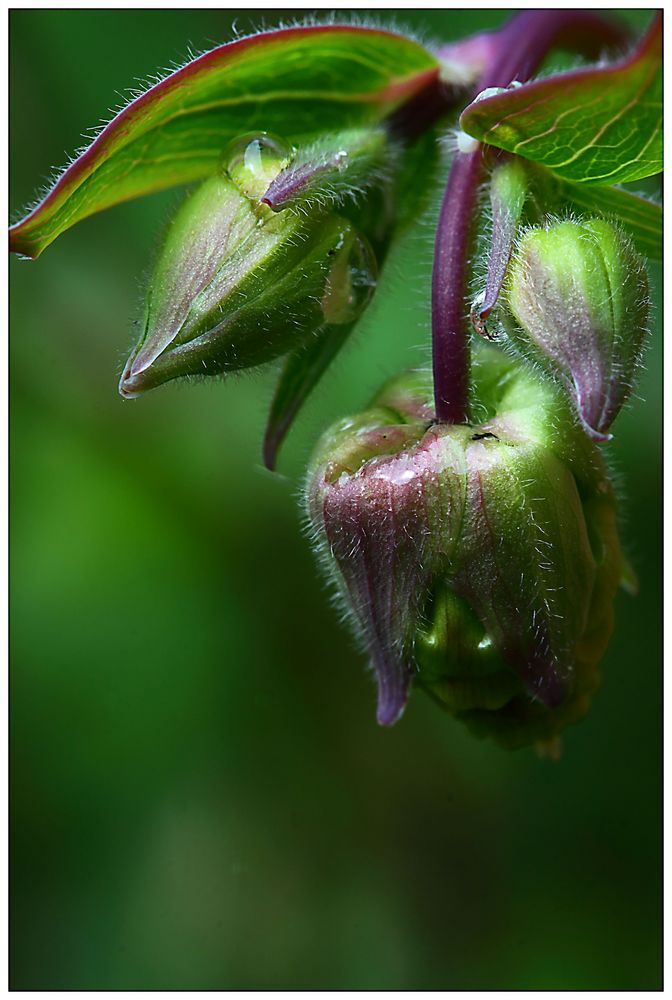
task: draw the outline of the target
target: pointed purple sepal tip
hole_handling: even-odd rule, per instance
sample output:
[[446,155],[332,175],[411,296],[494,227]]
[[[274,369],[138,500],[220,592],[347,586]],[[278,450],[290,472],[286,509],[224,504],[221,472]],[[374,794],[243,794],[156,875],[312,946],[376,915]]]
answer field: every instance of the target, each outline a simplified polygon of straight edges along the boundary
[[411,672],[408,667],[388,663],[382,664],[374,664],[378,685],[378,694],[376,718],[379,725],[386,727],[391,727],[400,719],[404,711],[408,700]]

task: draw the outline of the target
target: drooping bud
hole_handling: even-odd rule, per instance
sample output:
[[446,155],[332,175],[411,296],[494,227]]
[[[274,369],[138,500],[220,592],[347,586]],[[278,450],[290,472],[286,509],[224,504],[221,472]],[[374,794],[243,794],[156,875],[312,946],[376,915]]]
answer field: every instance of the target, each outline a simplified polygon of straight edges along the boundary
[[513,322],[504,317],[511,346],[563,384],[570,395],[585,431],[597,441],[609,438],[609,429],[632,390],[647,330],[649,313],[648,283],[645,264],[623,232],[607,220],[595,218],[579,222],[568,221],[529,230],[521,237],[512,259],[505,287],[505,300]]
[[495,349],[484,346],[474,369],[476,410],[485,416],[478,426],[434,424],[431,379],[423,373],[411,373],[388,384],[366,413],[340,422],[322,439],[308,477],[306,497],[308,515],[325,564],[371,660],[378,686],[378,721],[389,726],[400,717],[413,679],[458,718],[510,747],[549,739],[584,713],[597,682],[597,667],[612,628],[611,607],[621,568],[613,496],[599,452],[575,424],[564,398],[548,383],[540,384]]
[[292,211],[274,211],[259,199],[296,154],[276,138],[264,134],[235,141],[225,157],[225,168],[207,180],[183,203],[168,230],[147,294],[146,313],[142,336],[121,377],[120,392],[129,398],[174,378],[187,375],[213,375],[258,365],[302,346],[323,326],[350,324],[362,313],[375,287],[377,266],[367,239],[350,221],[326,209],[303,214]]

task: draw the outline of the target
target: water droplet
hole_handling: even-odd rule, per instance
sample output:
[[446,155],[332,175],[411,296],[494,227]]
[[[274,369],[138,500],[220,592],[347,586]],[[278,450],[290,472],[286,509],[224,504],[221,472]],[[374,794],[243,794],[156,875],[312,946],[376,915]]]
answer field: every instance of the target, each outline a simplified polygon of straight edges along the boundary
[[277,175],[289,162],[295,154],[294,148],[279,137],[266,132],[246,134],[232,141],[226,149],[223,160],[224,166],[231,179],[243,194],[252,199],[260,198]]
[[370,299],[376,286],[377,268],[375,257],[371,248],[365,237],[351,228],[343,231],[340,243],[329,251],[331,265],[322,302],[322,307],[325,319],[328,323],[338,325],[354,322],[364,310]]

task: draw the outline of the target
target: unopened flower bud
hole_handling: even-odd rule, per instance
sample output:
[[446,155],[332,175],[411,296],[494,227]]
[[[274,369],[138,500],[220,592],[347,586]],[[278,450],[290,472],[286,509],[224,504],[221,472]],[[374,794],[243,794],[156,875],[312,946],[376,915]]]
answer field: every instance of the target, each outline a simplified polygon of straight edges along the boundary
[[376,284],[376,262],[367,240],[348,220],[328,210],[301,214],[291,211],[274,211],[260,200],[272,181],[291,160],[295,152],[278,139],[265,135],[243,137],[231,146],[225,158],[225,168],[204,182],[183,204],[170,225],[147,294],[146,314],[141,339],[126,365],[120,384],[121,395],[131,397],[174,378],[189,375],[213,375],[259,365],[300,346],[325,325],[351,324],[364,309]]
[[402,714],[413,679],[458,718],[509,747],[550,739],[586,711],[612,624],[611,602],[622,570],[613,496],[598,449],[577,428],[565,401],[548,383],[539,383],[493,348],[483,347],[474,370],[476,407],[486,415],[480,425],[440,425],[433,422],[431,377],[413,372],[388,384],[365,414],[339,422],[322,439],[308,477],[306,496],[308,515],[325,565],[370,658],[378,686],[378,721],[389,726]]
[[585,431],[597,441],[609,438],[609,428],[632,391],[647,330],[649,313],[648,281],[645,264],[623,232],[607,220],[594,218],[579,222],[567,221],[526,231],[520,239],[509,268],[504,298],[514,322],[505,321],[512,347],[566,386]]

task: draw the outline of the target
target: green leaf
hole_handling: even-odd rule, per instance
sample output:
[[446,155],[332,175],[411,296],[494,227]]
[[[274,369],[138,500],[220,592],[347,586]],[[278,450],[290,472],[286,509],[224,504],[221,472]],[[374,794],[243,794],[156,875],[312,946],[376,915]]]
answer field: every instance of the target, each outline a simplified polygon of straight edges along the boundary
[[630,234],[638,250],[651,259],[662,259],[663,222],[662,207],[644,197],[618,187],[600,187],[561,181],[557,181],[556,191],[558,199],[564,204],[570,203],[584,211],[595,212],[618,220]]
[[35,259],[57,236],[85,217],[119,202],[207,176],[217,168],[228,141],[251,131],[273,131],[293,143],[308,142],[322,132],[378,122],[438,78],[439,64],[429,51],[413,40],[385,30],[338,25],[297,27],[272,31],[217,47],[174,72],[133,101],[113,118],[90,146],[71,163],[39,204],[24,219],[10,229],[10,250]]
[[544,165],[566,180],[596,185],[610,185],[639,179],[658,173],[662,168],[662,19],[657,16],[650,30],[633,54],[622,62],[560,74],[475,100],[461,115],[461,128],[475,138]]
[[346,341],[352,329],[350,325],[342,328],[331,326],[327,327],[305,347],[289,355],[282,369],[270,410],[263,446],[263,457],[265,466],[271,470],[275,469],[278,452],[298,412],[334,358]]

